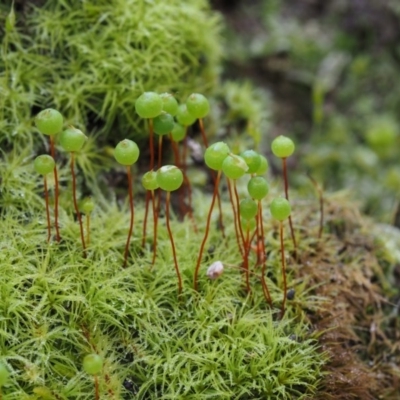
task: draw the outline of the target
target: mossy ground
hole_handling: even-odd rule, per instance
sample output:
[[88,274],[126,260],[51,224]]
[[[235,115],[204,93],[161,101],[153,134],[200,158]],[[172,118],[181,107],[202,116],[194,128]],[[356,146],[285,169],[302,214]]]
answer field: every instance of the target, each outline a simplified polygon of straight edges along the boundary
[[[338,195],[326,198],[325,227],[322,239],[318,239],[318,203],[316,199],[294,200],[294,221],[300,245],[299,262],[288,256],[289,285],[296,290],[295,299],[289,302],[284,320],[278,320],[282,294],[277,228],[265,210],[268,260],[268,281],[274,304],[272,311],[263,298],[257,268],[251,278],[253,294],[249,297],[244,290],[229,204],[223,203],[227,237],[224,241],[214,223],[209,239],[210,252],[205,258],[201,273],[199,294],[191,290],[193,271],[210,198],[195,189],[194,211],[201,234],[195,235],[190,220],[174,219],[173,226],[179,262],[184,281],[183,295],[179,298],[168,236],[161,217],[158,258],[151,269],[151,239],[144,250],[140,249],[143,202],[137,198],[135,231],[128,268],[122,269],[122,256],[128,225],[128,208],[111,193],[94,195],[97,207],[92,218],[92,235],[87,260],[82,257],[78,227],[72,212],[67,167],[61,168],[62,193],[60,220],[63,242],[47,244],[44,205],[39,177],[34,176],[29,155],[15,152],[5,157],[1,164],[1,300],[0,333],[1,359],[11,371],[10,383],[3,388],[4,399],[93,399],[93,380],[82,371],[81,362],[86,354],[95,351],[104,356],[105,366],[100,378],[102,398],[175,399],[225,399],[374,398],[395,399],[399,386],[398,315],[390,300],[398,297],[392,282],[393,264],[383,246],[374,239],[356,207]],[[205,269],[213,260],[221,260],[225,266],[224,276],[213,282],[206,278]],[[287,234],[286,246],[291,251],[291,243]]]

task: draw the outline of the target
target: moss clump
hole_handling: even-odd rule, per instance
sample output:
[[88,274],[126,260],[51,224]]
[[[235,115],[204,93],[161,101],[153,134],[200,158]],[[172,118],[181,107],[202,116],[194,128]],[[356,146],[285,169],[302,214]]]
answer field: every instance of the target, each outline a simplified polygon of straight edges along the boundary
[[[90,0],[85,2],[48,0],[41,7],[27,6],[21,11],[16,11],[16,23],[12,30],[2,33],[0,89],[2,94],[0,101],[0,142],[8,141],[22,135],[25,141],[31,131],[29,120],[38,110],[51,106],[60,110],[68,122],[80,127],[86,126],[87,130],[98,129],[103,134],[117,136],[137,131],[139,119],[134,110],[135,100],[142,92],[156,88],[161,92],[166,91],[177,92],[183,99],[195,89],[206,93],[213,89],[218,76],[218,69],[221,53],[219,33],[220,20],[217,14],[211,12],[206,0],[187,0],[184,4],[179,0],[159,0],[148,2],[141,0]],[[0,18],[0,25],[5,26],[6,11]],[[39,107],[32,112],[32,106]]]

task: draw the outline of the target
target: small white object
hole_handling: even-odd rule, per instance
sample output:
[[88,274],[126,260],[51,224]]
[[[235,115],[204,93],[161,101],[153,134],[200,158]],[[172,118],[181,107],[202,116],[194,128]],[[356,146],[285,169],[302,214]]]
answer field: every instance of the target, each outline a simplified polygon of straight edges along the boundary
[[221,261],[217,261],[213,263],[212,263],[207,270],[207,272],[206,274],[209,279],[214,280],[216,279],[223,273],[224,267]]

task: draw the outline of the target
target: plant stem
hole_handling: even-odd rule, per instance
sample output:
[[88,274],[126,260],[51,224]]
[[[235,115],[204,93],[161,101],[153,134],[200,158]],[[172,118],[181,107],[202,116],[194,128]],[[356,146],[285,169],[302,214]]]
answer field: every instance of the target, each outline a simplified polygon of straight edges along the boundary
[[[270,305],[272,308],[272,301],[268,288],[265,278],[266,266],[266,261],[264,245],[265,238],[264,233],[263,221],[262,216],[262,205],[260,199],[258,202],[258,209],[257,220],[258,218],[257,224],[260,228],[262,248],[261,255],[261,261],[260,259],[262,266],[261,275],[261,279],[264,296],[266,300]],[[258,241],[257,243],[257,249],[258,247]],[[257,241],[259,240],[258,238]]]
[[203,121],[203,120],[204,119],[200,118],[198,119],[201,133],[202,138],[205,148],[208,148],[208,143],[207,138],[205,132]]
[[167,193],[166,202],[166,222],[167,228],[169,235],[173,254],[174,264],[178,280],[178,290],[179,296],[182,292],[182,281],[181,277],[177,260],[175,246],[170,225],[169,213],[170,203],[170,193],[172,193],[168,191]]
[[221,175],[221,171],[218,171],[214,186],[214,190],[212,200],[207,218],[205,234],[202,241],[196,265],[194,276],[194,290],[198,291],[198,276],[203,253],[205,245],[206,242],[208,237],[211,218],[212,212],[215,202],[217,195],[219,183]]
[[[59,230],[58,221],[58,211],[59,193],[58,174],[57,170],[57,166],[55,164],[54,170],[55,192],[55,203],[54,207],[55,211],[55,216],[54,214],[55,219],[56,239],[59,243],[61,239]],[[55,160],[55,150],[54,137],[50,135],[49,137],[50,139],[50,152],[53,159]]]
[[285,306],[287,294],[287,282],[286,277],[285,256],[284,251],[283,230],[283,223],[284,222],[280,221],[280,234],[281,254],[281,261],[282,271],[284,291],[283,296],[283,300],[281,310],[281,319],[283,318],[285,311]]
[[153,250],[152,267],[154,264],[156,259],[157,247],[157,238],[158,218],[158,211],[156,206],[154,190],[152,190],[151,193],[152,200],[153,214]]
[[83,225],[80,211],[77,203],[76,192],[76,178],[74,170],[74,152],[71,152],[70,168],[71,170],[72,180],[72,184],[73,200],[75,211],[76,212],[80,228],[80,232],[81,240],[83,248],[83,257],[86,258],[86,248],[84,234]]
[[124,255],[124,262],[123,267],[125,268],[126,267],[129,248],[130,240],[132,234],[134,221],[134,211],[133,196],[132,179],[131,172],[131,168],[132,167],[128,166],[127,167],[128,188],[129,194],[130,216],[130,224],[129,231],[125,248]]
[[[283,168],[284,184],[286,201],[287,200],[289,201],[288,187],[287,168],[286,158],[282,158]],[[293,225],[291,215],[289,217],[289,221],[291,236],[294,248],[294,258],[297,259],[297,246],[296,239],[294,233]]]
[[49,207],[48,191],[47,182],[47,178],[45,174],[44,176],[44,188],[45,202],[46,208],[47,226],[48,235],[47,238],[47,242],[50,242],[51,236],[51,225]]
[[227,180],[229,195],[232,207],[234,219],[234,223],[236,238],[238,247],[240,251],[242,258],[244,255],[244,253],[241,246],[240,241],[238,228],[237,219],[237,212],[234,201],[232,192],[231,183],[229,178],[227,178]]
[[94,376],[95,392],[95,400],[100,400],[99,390],[99,386],[98,377],[97,375]]
[[88,214],[90,213],[86,214],[86,228],[87,232],[86,239],[86,245],[89,246],[90,244],[90,214]]
[[249,262],[248,258],[249,254],[250,246],[249,227],[247,225],[246,234],[246,238],[244,244],[244,258],[243,260],[245,273],[246,283],[246,289],[248,293],[251,293],[251,289],[249,279]]
[[233,181],[234,193],[236,202],[237,212],[237,218],[239,230],[243,245],[244,245],[245,241],[245,240],[241,223],[241,221],[239,209],[239,198],[237,190],[236,181],[236,180]]
[[[150,160],[149,171],[152,171],[154,168],[154,138],[153,123],[153,119],[149,119],[149,140],[150,156]],[[150,194],[147,190],[146,194],[145,205],[145,212],[143,224],[142,245],[142,247],[144,247],[146,238],[147,222],[149,205],[150,198]]]

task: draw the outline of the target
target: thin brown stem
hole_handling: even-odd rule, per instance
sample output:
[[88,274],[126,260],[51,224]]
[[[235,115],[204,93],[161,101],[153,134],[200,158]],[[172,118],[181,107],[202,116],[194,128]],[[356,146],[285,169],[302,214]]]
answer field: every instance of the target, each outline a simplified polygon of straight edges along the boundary
[[208,148],[208,144],[207,137],[205,131],[203,121],[201,117],[198,121],[199,121],[199,124],[202,138],[205,148]]
[[[60,242],[61,238],[59,230],[58,221],[58,213],[59,193],[59,189],[58,176],[57,167],[55,164],[54,170],[55,192],[55,193],[54,216],[55,220],[56,238],[57,242]],[[55,160],[55,148],[54,137],[50,135],[50,152],[53,159]]]
[[158,162],[157,166],[159,170],[161,168],[162,156],[162,150],[163,136],[161,135],[159,135],[158,148]]
[[178,294],[180,295],[182,292],[182,279],[180,273],[176,255],[176,251],[174,242],[170,225],[169,209],[170,207],[170,193],[172,193],[168,191],[167,193],[166,202],[166,222],[167,228],[169,235],[173,254],[174,264],[178,280]]
[[49,204],[48,193],[47,178],[45,174],[44,176],[44,192],[46,209],[47,225],[47,230],[48,234],[47,238],[47,242],[50,242],[51,236],[51,222],[50,217]]
[[174,141],[172,137],[172,134],[169,134],[169,138],[171,142],[172,147],[174,155],[174,162],[177,167],[180,168],[179,151],[177,142]]
[[233,182],[234,193],[236,202],[237,212],[237,218],[240,235],[242,240],[243,246],[245,246],[245,240],[243,231],[241,223],[240,213],[239,208],[239,198],[237,190],[236,181],[235,179]]
[[157,238],[158,218],[158,211],[156,206],[154,190],[152,190],[151,193],[152,200],[153,214],[153,250],[152,267],[154,264],[156,259],[157,247]]
[[132,167],[128,166],[127,167],[128,188],[129,194],[130,216],[130,224],[129,231],[125,248],[124,255],[124,262],[123,267],[125,268],[127,264],[127,260],[129,249],[130,240],[132,235],[134,220],[134,211],[133,194],[132,181],[131,168]]
[[[286,158],[282,158],[283,168],[284,186],[285,190],[285,194],[286,200],[290,201],[289,200],[288,185],[287,171],[287,167]],[[291,236],[294,248],[294,258],[297,259],[297,245],[292,221],[292,217],[290,215],[289,217],[289,221]]]
[[[150,160],[149,171],[152,171],[154,168],[154,136],[153,123],[153,119],[149,119],[149,142],[150,156]],[[146,238],[147,224],[148,212],[149,208],[150,194],[149,192],[146,192],[145,207],[145,212],[143,224],[142,243],[142,247],[144,247]]]
[[281,320],[283,317],[285,312],[285,308],[287,293],[287,283],[286,276],[285,255],[284,251],[283,230],[283,223],[284,222],[280,221],[280,234],[281,254],[281,264],[282,268],[283,284],[283,300],[281,310]]
[[250,237],[249,227],[247,226],[246,232],[246,236],[244,244],[244,258],[243,260],[245,273],[246,285],[246,289],[248,293],[251,293],[251,289],[249,279],[249,260],[248,260],[250,248]]
[[100,400],[99,388],[99,384],[98,377],[96,374],[94,377],[95,393],[95,400]]
[[198,291],[198,276],[202,258],[202,256],[207,239],[208,238],[209,230],[211,219],[212,212],[215,202],[217,196],[219,183],[221,175],[221,171],[218,171],[218,173],[215,181],[213,195],[209,211],[207,218],[205,234],[202,241],[195,269],[194,278],[194,290]]
[[314,186],[318,194],[320,213],[319,230],[318,235],[319,240],[322,236],[324,221],[324,205],[323,192],[321,188],[318,184],[316,180],[309,174],[307,174],[309,178]]
[[74,158],[75,160],[74,152],[71,152],[70,167],[72,179],[72,183],[73,201],[75,210],[78,220],[80,228],[80,234],[83,250],[83,257],[86,258],[86,248],[84,234],[82,219],[79,209],[77,201],[76,190],[76,178],[74,168]]
[[236,237],[238,247],[240,251],[242,258],[244,254],[240,241],[240,238],[238,229],[237,218],[237,212],[235,204],[233,197],[230,179],[228,178],[227,177],[227,182],[230,200],[231,202],[234,220],[234,224]]
[[[267,284],[265,279],[266,265],[266,261],[264,245],[265,238],[262,214],[262,206],[261,201],[258,201],[258,211],[257,218],[259,222],[258,222],[260,229],[262,247],[261,256],[261,261],[260,259],[262,266],[261,275],[261,279],[264,296],[266,300],[270,305],[272,308],[272,301]],[[257,244],[258,246],[258,241]]]
[[89,246],[90,244],[90,214],[86,214],[86,245]]

